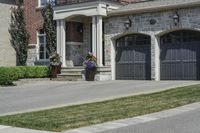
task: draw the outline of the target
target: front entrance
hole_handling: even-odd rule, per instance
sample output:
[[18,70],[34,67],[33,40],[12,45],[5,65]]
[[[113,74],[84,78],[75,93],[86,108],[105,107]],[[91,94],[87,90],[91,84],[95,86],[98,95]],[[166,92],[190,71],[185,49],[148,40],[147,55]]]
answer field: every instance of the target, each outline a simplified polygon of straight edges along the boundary
[[165,35],[161,37],[161,42],[160,49],[161,47],[160,62],[160,66],[161,80],[196,80],[200,79],[200,32],[188,30],[181,30],[173,32],[172,32]]
[[133,34],[131,35],[127,35],[117,39],[116,44],[116,79],[119,80],[150,80],[151,78],[151,37],[147,35],[139,34]]

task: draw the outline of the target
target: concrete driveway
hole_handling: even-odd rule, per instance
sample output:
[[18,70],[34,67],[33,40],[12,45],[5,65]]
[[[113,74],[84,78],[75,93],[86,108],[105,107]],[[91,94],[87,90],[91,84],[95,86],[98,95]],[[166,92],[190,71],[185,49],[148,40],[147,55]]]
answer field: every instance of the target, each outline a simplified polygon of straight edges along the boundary
[[0,87],[0,115],[5,115],[17,113],[22,112],[26,112],[63,106],[70,105],[85,103],[110,99],[125,96],[140,94],[159,91],[175,87],[195,84],[199,84],[199,81],[162,81],[158,82],[154,81],[117,81],[95,82],[67,82],[45,81],[38,82],[34,82],[27,84],[19,86],[13,87]]

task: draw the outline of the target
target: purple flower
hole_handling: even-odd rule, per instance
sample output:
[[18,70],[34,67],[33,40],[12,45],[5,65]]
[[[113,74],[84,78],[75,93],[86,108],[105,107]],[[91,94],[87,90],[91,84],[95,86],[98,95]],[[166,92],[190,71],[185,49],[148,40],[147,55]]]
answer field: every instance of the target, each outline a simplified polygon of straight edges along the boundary
[[85,67],[88,69],[92,69],[96,67],[96,63],[93,61],[88,60],[84,62]]

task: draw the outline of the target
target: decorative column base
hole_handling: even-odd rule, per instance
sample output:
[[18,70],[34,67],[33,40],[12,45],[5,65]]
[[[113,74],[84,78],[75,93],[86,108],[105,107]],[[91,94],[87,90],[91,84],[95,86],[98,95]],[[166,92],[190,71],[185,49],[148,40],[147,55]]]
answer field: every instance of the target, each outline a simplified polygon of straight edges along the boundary
[[95,76],[95,81],[103,81],[112,80],[112,78],[111,74],[112,76],[111,72],[111,68],[109,67],[98,67],[97,70],[97,72]]

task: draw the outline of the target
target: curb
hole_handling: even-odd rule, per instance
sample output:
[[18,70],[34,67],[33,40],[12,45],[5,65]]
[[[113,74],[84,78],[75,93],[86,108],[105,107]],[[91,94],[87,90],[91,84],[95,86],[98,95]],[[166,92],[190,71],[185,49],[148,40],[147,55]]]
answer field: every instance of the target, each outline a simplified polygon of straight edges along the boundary
[[145,115],[132,118],[125,119],[113,121],[112,122],[108,122],[101,124],[85,127],[72,130],[61,132],[64,133],[96,133],[105,131],[110,130],[116,129],[124,127],[131,126],[138,124],[144,123],[161,119],[177,115],[181,114],[198,109],[200,108],[200,102],[196,103],[195,103],[183,106],[176,108],[163,111],[155,113]]

